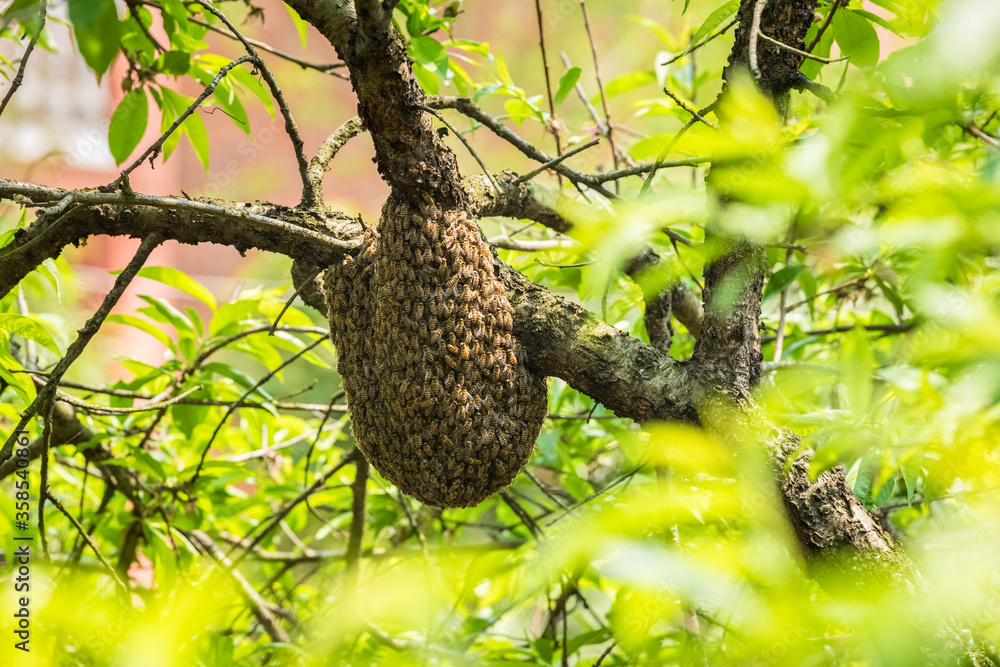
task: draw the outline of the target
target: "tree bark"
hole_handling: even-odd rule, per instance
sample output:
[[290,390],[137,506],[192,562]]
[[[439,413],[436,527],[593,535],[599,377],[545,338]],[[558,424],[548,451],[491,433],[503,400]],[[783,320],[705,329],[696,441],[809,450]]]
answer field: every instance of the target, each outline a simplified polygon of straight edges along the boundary
[[[808,454],[796,453],[798,441],[792,434],[772,426],[754,402],[754,387],[761,373],[760,300],[766,273],[763,249],[747,239],[729,238],[713,227],[708,234],[729,244],[728,251],[705,269],[704,314],[693,359],[682,363],[628,335],[505,267],[501,275],[515,311],[515,332],[528,352],[528,363],[539,372],[564,379],[569,385],[606,405],[618,415],[640,422],[667,420],[698,424],[723,438],[731,438],[736,422],[764,431],[786,510],[812,574],[825,582],[847,579],[859,585],[912,593],[921,588],[914,566],[853,495],[840,468],[826,472],[813,482],[808,476]],[[439,140],[399,36],[376,0],[285,1],[328,39],[348,66],[358,99],[359,116],[372,135],[379,170],[397,196],[417,201],[427,192],[443,205],[464,207],[472,215],[510,215],[538,220],[556,229],[569,229],[548,192],[501,175],[497,193],[480,178],[461,179],[453,153]],[[68,191],[0,180],[0,196],[54,209],[72,195],[68,211],[46,210],[0,254],[0,295],[7,292],[43,261],[95,234],[141,237],[154,233],[185,243],[216,243],[281,253],[296,260],[299,283],[311,274],[312,268],[329,266],[359,244],[361,222],[325,209],[292,209],[263,202],[243,203],[180,200]],[[798,80],[802,57],[759,38],[751,49],[756,0],[743,0],[739,10],[740,25],[725,76],[729,81],[739,69],[760,74],[756,84],[783,109],[785,96]],[[812,20],[816,0],[769,0],[760,12],[760,31],[799,50]],[[990,664],[984,654],[955,623],[944,622],[952,644],[971,664]]]

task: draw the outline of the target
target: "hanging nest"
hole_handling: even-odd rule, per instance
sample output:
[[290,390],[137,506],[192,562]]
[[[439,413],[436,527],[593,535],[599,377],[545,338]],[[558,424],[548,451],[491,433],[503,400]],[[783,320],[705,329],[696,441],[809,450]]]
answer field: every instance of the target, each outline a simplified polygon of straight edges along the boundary
[[420,502],[440,507],[474,506],[510,484],[528,460],[547,411],[547,383],[524,367],[524,351],[512,334],[512,309],[498,275],[498,264],[477,225],[461,210],[442,210],[427,196],[419,207],[390,197],[384,206],[378,230],[368,229],[358,252],[326,271],[325,287],[331,332],[358,446],[369,462],[387,479]]

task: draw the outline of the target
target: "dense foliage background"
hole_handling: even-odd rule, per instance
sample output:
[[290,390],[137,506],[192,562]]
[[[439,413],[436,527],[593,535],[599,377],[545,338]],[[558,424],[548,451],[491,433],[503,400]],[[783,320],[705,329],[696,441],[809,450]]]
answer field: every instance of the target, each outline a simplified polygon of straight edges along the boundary
[[[764,372],[757,392],[772,419],[802,435],[816,474],[841,464],[855,493],[915,560],[931,591],[917,603],[854,580],[822,588],[807,574],[752,423],[722,441],[692,428],[666,424],[637,428],[556,379],[550,380],[550,415],[529,465],[507,492],[471,509],[437,510],[408,499],[358,461],[323,316],[293,304],[268,333],[293,291],[249,285],[225,300],[171,267],[146,267],[139,273],[196,298],[204,307],[177,307],[171,299],[148,297],[139,312],[111,315],[106,328],[134,327],[167,348],[160,367],[121,357],[125,379],[94,384],[80,364],[61,385],[90,437],[53,449],[46,474],[52,492],[72,519],[49,504],[42,525],[50,561],[33,561],[33,665],[447,664],[451,665],[920,664],[933,622],[955,613],[990,645],[1000,640],[1000,410],[1000,126],[1000,6],[990,0],[821,0],[810,40],[813,53],[836,62],[806,61],[802,72],[824,87],[792,95],[784,120],[747,79],[692,125],[692,110],[706,108],[720,92],[737,0],[657,3],[641,16],[621,16],[611,3],[590,3],[592,31],[580,19],[581,2],[540,2],[552,83],[547,93],[538,53],[500,54],[464,25],[478,3],[401,0],[394,16],[427,93],[468,95],[547,151],[570,149],[603,139],[567,162],[584,171],[661,161],[678,165],[617,181],[623,200],[613,202],[546,174],[535,177],[573,197],[571,237],[502,220],[482,221],[488,236],[501,237],[500,257],[539,283],[581,302],[611,324],[645,339],[643,290],[679,282],[700,297],[702,268],[718,250],[703,240],[708,215],[767,244],[770,275],[764,294]],[[130,3],[125,13],[110,0],[68,4],[79,55],[101,76],[118,56],[131,63],[110,128],[110,151],[123,166],[146,148],[139,143],[156,106],[165,131],[194,100],[176,90],[187,77],[207,86],[230,60],[207,50],[205,23],[223,25],[198,2]],[[50,370],[76,336],[73,268],[62,259],[44,265],[0,301],[0,423],[5,437],[37,392],[29,370]],[[234,67],[207,100],[250,132],[246,107],[274,102],[247,65]],[[38,2],[15,0],[0,14],[0,38],[26,45],[40,30]],[[195,112],[164,145],[164,159],[184,140],[207,165],[210,136]],[[0,533],[8,572],[15,547],[14,474],[1,482]],[[551,44],[554,35],[588,57],[616,47],[600,37],[627,35],[612,66],[583,57],[565,70]],[[667,259],[670,269],[630,280],[623,266],[645,244]],[[507,166],[482,143],[483,126],[448,115],[494,172]],[[29,220],[18,202],[5,202],[0,251]],[[704,185],[710,162],[722,163],[712,176],[738,203],[720,209]],[[677,320],[670,356],[689,358],[696,337]],[[238,24],[254,11],[249,3],[216,3]],[[6,664],[15,657],[6,610],[0,652]],[[453,134],[448,139],[470,175],[480,169]],[[4,574],[1,609],[13,609],[12,577]],[[27,471],[36,508],[39,465]],[[2,59],[4,77],[13,79],[20,61]],[[749,156],[753,170],[723,166]]]

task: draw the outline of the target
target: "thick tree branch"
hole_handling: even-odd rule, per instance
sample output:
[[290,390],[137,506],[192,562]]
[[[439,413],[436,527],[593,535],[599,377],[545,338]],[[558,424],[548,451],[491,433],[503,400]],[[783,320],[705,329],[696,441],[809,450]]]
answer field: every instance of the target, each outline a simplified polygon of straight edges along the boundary
[[[359,221],[328,211],[318,214],[262,203],[221,205],[216,203],[138,195],[129,198],[117,193],[74,192],[82,207],[55,226],[48,223],[45,215],[20,233],[11,247],[0,250],[0,293],[6,293],[45,259],[57,257],[66,245],[77,245],[94,235],[142,237],[152,234],[189,244],[210,242],[283,254],[297,260],[300,278],[307,277],[318,267],[325,267],[356,246],[362,233]],[[682,365],[609,325],[508,268],[502,275],[515,308],[515,326],[529,354],[530,362],[545,374],[560,377],[624,417],[644,421],[650,419],[695,419]],[[508,205],[532,210],[539,205],[530,195],[543,191],[538,185],[512,183],[515,177],[509,174],[501,179],[502,191],[511,195],[501,199],[469,197],[470,203],[479,202],[478,214],[512,212]],[[68,191],[19,182],[0,181],[0,197],[38,205],[61,202],[69,195]],[[323,309],[322,300],[314,298],[306,302]]]
[[214,541],[205,533],[199,530],[195,530],[188,533],[189,538],[225,572],[236,582],[238,592],[251,609],[261,625],[274,642],[279,642],[287,644],[291,642],[291,638],[280,625],[271,610],[270,606],[234,566]]
[[463,178],[463,186],[467,195],[467,213],[474,219],[494,216],[533,220],[561,234],[570,230],[571,224],[560,211],[564,212],[570,207],[578,204],[559,191],[529,182],[519,182],[514,172],[506,171],[500,174],[496,174],[494,179],[499,188],[494,188],[490,180],[480,175]]
[[352,17],[343,2],[305,2],[301,0],[288,0],[288,4],[325,36],[348,66],[352,84],[358,99],[358,114],[372,137],[379,171],[398,197],[420,202],[424,194],[430,195],[442,207],[463,206],[463,197],[456,157],[442,142],[429,115],[420,108],[425,105],[423,91],[416,81],[401,38],[389,19],[390,15],[377,0],[356,3],[357,17]]
[[515,332],[526,348],[529,364],[544,374],[561,378],[572,387],[593,398],[620,416],[638,421],[663,420],[698,422],[685,366],[622,331],[603,322],[592,313],[555,295],[505,265],[503,275],[511,302],[515,309]]
[[325,267],[341,256],[361,234],[361,224],[342,214],[325,210],[305,211],[262,202],[234,203],[215,200],[197,200],[87,191],[70,191],[27,183],[0,179],[0,198],[31,206],[55,204],[71,196],[77,207],[69,216],[56,215],[54,220],[44,212],[27,228],[18,232],[11,244],[0,250],[0,295],[5,294],[46,259],[58,257],[65,246],[82,244],[89,236],[104,235],[143,238],[155,233],[185,244],[214,243],[231,246],[242,252],[252,248],[284,254],[292,258],[304,258]]
[[360,119],[356,116],[348,120],[324,141],[310,162],[308,176],[314,191],[319,199],[321,198],[325,173],[330,169],[329,165],[341,148],[351,139],[363,131],[364,127]]

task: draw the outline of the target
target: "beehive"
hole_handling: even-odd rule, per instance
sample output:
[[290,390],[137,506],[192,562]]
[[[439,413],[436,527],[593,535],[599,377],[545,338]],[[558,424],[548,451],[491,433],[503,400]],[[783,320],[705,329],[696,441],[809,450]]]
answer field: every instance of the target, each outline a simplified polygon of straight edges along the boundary
[[405,493],[427,504],[442,507],[474,506],[508,485],[527,462],[547,411],[546,379],[533,375],[524,365],[524,352],[512,333],[512,309],[499,279],[496,261],[478,226],[461,210],[442,210],[428,197],[418,205],[390,198],[383,208],[378,230],[369,227],[358,252],[329,269],[324,279],[331,332],[358,446],[372,466]]

